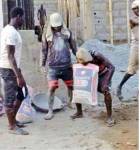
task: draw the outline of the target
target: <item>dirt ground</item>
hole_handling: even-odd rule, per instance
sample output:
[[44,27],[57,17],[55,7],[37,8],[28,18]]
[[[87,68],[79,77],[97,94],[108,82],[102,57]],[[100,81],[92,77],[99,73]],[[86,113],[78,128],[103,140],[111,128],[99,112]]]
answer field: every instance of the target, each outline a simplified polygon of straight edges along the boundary
[[[0,150],[23,150],[21,149],[30,150],[137,150],[138,148],[138,101],[131,101],[131,99],[129,103],[122,103],[118,101],[114,96],[113,99],[113,116],[116,121],[116,125],[113,127],[107,127],[105,122],[106,116],[106,111],[104,107],[98,107],[85,106],[83,107],[84,113],[84,117],[80,119],[74,121],[70,119],[70,115],[74,113],[75,109],[71,109],[67,108],[61,111],[56,113],[54,119],[47,121],[43,119],[45,114],[39,113],[36,114],[36,120],[32,124],[28,124],[25,129],[30,132],[30,135],[26,136],[12,135],[8,133],[7,126],[7,120],[5,115],[0,118]],[[47,81],[43,74],[40,72],[39,63],[39,59],[40,54],[39,52],[41,45],[37,43],[36,39],[32,37],[32,32],[29,33],[25,32],[23,34],[23,40],[24,44],[23,51],[22,67],[25,78],[28,84],[33,87],[36,93],[47,92]],[[60,87],[56,94],[60,98],[66,99],[66,90],[63,84],[61,82]]]

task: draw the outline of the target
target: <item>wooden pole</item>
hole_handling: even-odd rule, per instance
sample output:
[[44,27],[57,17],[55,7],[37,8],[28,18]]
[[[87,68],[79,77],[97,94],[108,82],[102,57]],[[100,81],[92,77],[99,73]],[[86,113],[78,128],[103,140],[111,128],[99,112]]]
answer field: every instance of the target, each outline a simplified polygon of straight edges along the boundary
[[112,0],[109,0],[109,13],[110,27],[110,43],[113,44],[114,44],[114,39],[113,41],[114,36],[113,25],[113,19],[112,6]]
[[127,17],[127,36],[128,44],[130,44],[130,24],[129,19],[130,21],[130,17],[129,14],[130,16],[129,9],[130,4],[129,0],[126,0],[126,7],[127,7],[126,11],[127,15],[126,13]]

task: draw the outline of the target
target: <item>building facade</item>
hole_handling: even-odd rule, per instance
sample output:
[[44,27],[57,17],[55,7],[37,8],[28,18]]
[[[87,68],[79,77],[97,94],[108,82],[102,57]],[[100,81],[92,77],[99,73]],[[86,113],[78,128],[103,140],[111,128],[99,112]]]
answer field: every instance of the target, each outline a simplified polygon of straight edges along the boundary
[[[59,11],[63,16],[65,19],[66,13],[72,16],[69,20],[69,21],[70,25],[68,25],[72,30],[73,31],[76,38],[80,38],[85,40],[92,37],[95,38],[106,41],[110,41],[111,31],[111,27],[113,32],[112,37],[114,41],[120,41],[127,40],[129,32],[128,27],[128,18],[129,14],[128,10],[127,10],[133,0],[1,0],[0,3],[0,19],[2,20],[0,23],[0,27],[1,27],[8,23],[9,17],[9,13],[12,7],[17,6],[21,6],[25,11],[25,20],[24,29],[33,29],[34,25],[38,24],[37,13],[38,9],[39,9],[41,4],[43,4],[45,9],[46,9],[47,15],[47,23],[50,14],[54,12]],[[76,17],[72,17],[75,15],[71,13],[73,13],[75,9],[79,9],[79,13]],[[112,26],[110,23],[110,12],[112,16]],[[109,7],[110,6],[109,1],[111,1],[112,9],[111,11]],[[77,4],[77,6],[76,7],[72,4]],[[127,5],[129,2],[129,6]]]

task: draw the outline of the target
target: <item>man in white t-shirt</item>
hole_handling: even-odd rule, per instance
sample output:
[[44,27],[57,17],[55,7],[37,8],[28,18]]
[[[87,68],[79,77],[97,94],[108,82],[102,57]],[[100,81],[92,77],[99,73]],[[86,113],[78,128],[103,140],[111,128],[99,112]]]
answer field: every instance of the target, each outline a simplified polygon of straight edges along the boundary
[[6,112],[9,123],[9,126],[10,132],[14,134],[26,135],[29,133],[19,128],[19,124],[16,123],[16,121],[15,117],[18,110],[23,99],[22,91],[22,87],[26,85],[25,81],[21,72],[20,65],[21,54],[22,44],[22,40],[20,35],[17,30],[17,29],[21,27],[23,23],[23,17],[24,13],[22,8],[16,7],[17,8],[13,8],[10,15],[11,19],[10,18],[10,23],[3,28],[1,33],[1,37],[0,58],[0,73],[2,81],[2,88],[4,101],[5,107]]
[[127,71],[122,80],[120,84],[118,85],[117,90],[117,95],[120,100],[124,99],[123,98],[122,94],[121,96],[121,91],[123,86],[126,82],[131,77],[135,74],[136,74],[137,71],[139,67],[139,0],[134,0],[132,4],[132,12],[130,20],[131,34],[131,48],[129,57],[129,61]]

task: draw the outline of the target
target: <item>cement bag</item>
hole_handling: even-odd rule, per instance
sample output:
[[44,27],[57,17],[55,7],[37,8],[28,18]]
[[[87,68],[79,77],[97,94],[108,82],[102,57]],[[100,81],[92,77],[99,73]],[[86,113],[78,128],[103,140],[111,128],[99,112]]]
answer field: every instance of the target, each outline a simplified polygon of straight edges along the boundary
[[35,111],[31,105],[31,95],[30,97],[29,93],[23,101],[18,111],[16,116],[16,120],[22,123],[29,123],[33,122],[35,115]]
[[80,64],[74,64],[73,67],[74,72],[73,73],[74,83],[73,98],[72,102],[75,103],[80,103],[92,105],[97,105],[97,91],[98,81],[98,77],[99,67],[93,64],[89,64],[85,66],[84,66]]

